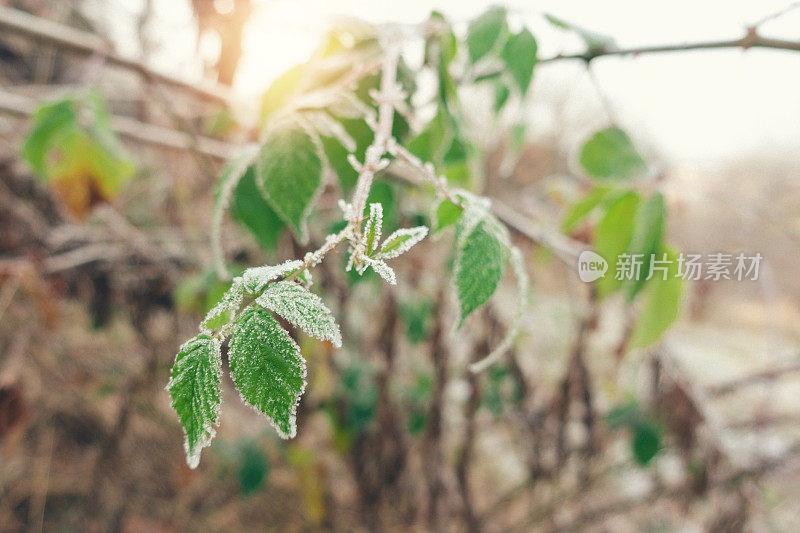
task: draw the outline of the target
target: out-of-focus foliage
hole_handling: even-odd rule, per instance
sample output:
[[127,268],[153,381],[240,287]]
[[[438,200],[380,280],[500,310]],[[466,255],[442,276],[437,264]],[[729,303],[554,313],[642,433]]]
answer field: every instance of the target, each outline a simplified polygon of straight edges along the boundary
[[631,139],[624,131],[617,127],[613,127],[596,132],[584,145],[580,154],[580,164],[589,175],[596,178],[619,179],[628,179],[637,177],[645,171],[647,167],[645,161],[636,149]]
[[47,182],[70,212],[80,218],[85,217],[93,206],[111,200],[134,174],[135,167],[111,130],[108,114],[100,96],[95,91],[42,105],[34,115],[32,128],[23,147],[22,154],[38,176]]
[[642,466],[648,465],[656,456],[662,448],[662,431],[658,423],[644,413],[636,400],[632,399],[610,410],[606,417],[607,424],[611,430],[627,430],[630,436],[630,443],[632,455],[637,463]]

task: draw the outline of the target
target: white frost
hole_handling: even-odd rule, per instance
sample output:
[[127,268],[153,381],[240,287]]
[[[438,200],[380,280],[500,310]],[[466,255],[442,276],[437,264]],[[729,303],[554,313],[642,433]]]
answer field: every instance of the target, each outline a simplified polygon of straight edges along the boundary
[[406,228],[400,229],[394,232],[385,240],[377,257],[380,259],[389,259],[397,257],[408,251],[415,245],[427,236],[429,230],[425,225],[412,228]]

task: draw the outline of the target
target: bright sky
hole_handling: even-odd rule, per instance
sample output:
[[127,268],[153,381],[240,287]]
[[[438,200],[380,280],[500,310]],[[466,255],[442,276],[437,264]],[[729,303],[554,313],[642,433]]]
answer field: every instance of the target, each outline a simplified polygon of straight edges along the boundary
[[[800,53],[768,50],[714,50],[644,56],[636,58],[604,58],[596,61],[595,72],[621,123],[675,162],[700,162],[755,153],[787,158],[800,153]],[[697,0],[682,2],[659,0],[527,0],[513,0],[504,4],[534,29],[543,56],[581,48],[578,40],[553,29],[541,19],[541,12],[549,12],[580,25],[614,37],[621,47],[741,37],[747,24],[787,6],[790,0]],[[452,20],[465,22],[485,9],[489,3],[472,0],[425,1],[405,0],[395,2],[356,0],[255,0],[256,11],[244,35],[244,54],[234,87],[245,96],[255,96],[286,69],[308,57],[332,15],[355,15],[374,22],[418,23],[434,8],[445,12]],[[158,68],[184,66],[194,47],[191,34],[186,34],[190,18],[188,1],[155,0],[158,16],[177,36],[154,60]],[[534,90],[548,95],[556,85],[570,91],[572,77],[586,77],[579,66],[562,63],[542,66],[536,74]],[[762,26],[762,35],[800,41],[800,8]],[[137,0],[125,1],[135,13]]]

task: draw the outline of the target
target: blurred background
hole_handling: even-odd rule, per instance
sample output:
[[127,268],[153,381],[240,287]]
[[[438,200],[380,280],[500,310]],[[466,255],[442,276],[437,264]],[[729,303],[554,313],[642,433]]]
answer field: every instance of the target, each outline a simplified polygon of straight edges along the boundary
[[[458,93],[468,111],[465,129],[481,160],[477,188],[553,233],[587,184],[576,159],[585,138],[611,123],[623,126],[652,166],[669,211],[667,238],[680,251],[760,254],[764,257],[758,281],[697,281],[685,286],[680,318],[655,348],[629,351],[624,340],[632,318],[621,301],[596,302],[575,273],[534,243],[514,232],[534,285],[523,333],[508,357],[482,375],[469,374],[466,366],[496,345],[515,310],[515,285],[504,282],[487,309],[471,319],[468,335],[452,335],[457,313],[446,270],[451,248],[442,240],[428,239],[397,262],[398,288],[346,275],[342,256],[325,262],[315,276],[323,298],[343,325],[343,350],[297,335],[309,367],[309,386],[300,406],[298,438],[282,442],[264,419],[240,403],[228,376],[223,379],[222,425],[196,471],[185,466],[183,435],[165,389],[175,352],[226,287],[215,275],[211,246],[211,215],[219,169],[236,148],[257,138],[263,94],[286,70],[311,58],[331,28],[357,20],[413,28],[438,9],[462,32],[489,5],[479,1],[405,2],[226,0],[0,0],[0,531],[362,530],[525,531],[796,531],[800,526],[800,214],[800,51],[732,48],[618,56],[538,64],[528,96],[497,118],[487,111],[487,93],[468,87]],[[738,39],[753,25],[770,38],[800,42],[800,9],[785,1],[606,1],[507,1],[510,25],[527,25],[536,36],[540,59],[584,51],[584,38],[547,22],[545,12],[614,39],[604,46],[621,48]],[[78,144],[75,153],[90,154],[62,171],[60,182],[42,182],[24,152],[39,105],[91,89],[105,107],[91,116],[120,135],[112,187],[83,180],[100,158]],[[329,186],[321,198],[308,247],[285,232],[256,240],[236,219],[224,221],[224,251],[238,269],[298,257],[321,242],[336,217],[339,191]],[[394,208],[385,215],[397,228],[426,222],[428,204],[406,188],[380,181],[377,192]],[[420,65],[425,43],[410,39],[403,58],[413,67]],[[569,233],[577,242],[590,242],[591,227]]]

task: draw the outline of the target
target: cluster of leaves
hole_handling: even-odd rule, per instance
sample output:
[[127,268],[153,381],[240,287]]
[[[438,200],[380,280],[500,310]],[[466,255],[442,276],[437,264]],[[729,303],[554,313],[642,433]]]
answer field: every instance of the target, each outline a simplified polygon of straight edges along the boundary
[[192,468],[197,465],[201,449],[209,444],[219,423],[221,364],[221,340],[230,336],[229,357],[231,376],[244,402],[265,415],[283,438],[293,437],[296,432],[295,420],[297,404],[305,388],[306,366],[298,345],[276,319],[273,312],[313,337],[341,346],[341,334],[333,317],[320,298],[309,291],[303,283],[294,281],[302,278],[302,261],[289,261],[279,266],[251,268],[235,279],[215,307],[210,310],[201,324],[199,334],[181,346],[172,369],[170,382],[167,387],[186,434],[187,461]]
[[[645,195],[634,189],[647,170],[647,165],[628,135],[616,126],[596,132],[583,146],[578,161],[595,182],[593,188],[569,209],[562,222],[562,230],[568,232],[583,224],[593,224],[593,249],[608,262],[610,272],[595,282],[598,296],[602,298],[617,292],[624,292],[627,302],[642,300],[631,338],[632,347],[646,347],[656,342],[677,317],[680,309],[683,281],[678,277],[676,252],[664,243],[666,209],[663,196],[658,192]],[[624,254],[642,258],[640,275],[631,279],[618,279],[614,272],[619,257]],[[666,260],[667,269],[666,276],[658,272],[647,280],[653,258]]]
[[627,430],[630,435],[630,441],[631,451],[636,462],[642,466],[649,464],[662,448],[662,428],[656,421],[645,413],[635,399],[630,399],[611,410],[606,416],[606,422],[611,430]]
[[135,167],[127,155],[110,127],[109,116],[101,98],[94,90],[84,94],[69,97],[42,105],[33,116],[33,126],[22,149],[22,154],[37,175],[49,184],[69,211],[80,218],[85,217],[93,206],[112,199],[135,172]]
[[[493,214],[488,200],[467,190],[481,181],[479,153],[465,136],[458,92],[460,83],[492,84],[497,113],[511,100],[522,101],[528,91],[537,59],[537,42],[527,27],[513,33],[505,10],[494,6],[471,22],[465,36],[457,36],[448,20],[436,12],[429,18],[425,41],[425,59],[419,71],[411,71],[400,58],[396,78],[404,94],[393,99],[391,142],[375,142],[379,100],[389,96],[378,91],[381,74],[374,72],[385,54],[374,27],[354,21],[332,31],[309,61],[292,69],[275,81],[263,98],[261,142],[227,165],[219,182],[214,222],[219,271],[225,271],[220,242],[221,219],[226,208],[268,250],[272,250],[287,227],[301,243],[310,240],[309,222],[326,183],[348,195],[357,185],[368,150],[380,150],[378,167],[367,169],[379,179],[395,158],[402,156],[435,184],[441,174],[446,180],[432,211],[432,230],[443,235],[453,226],[453,282],[459,305],[458,327],[494,295],[509,263],[518,282],[519,303],[518,320],[500,345],[487,358],[471,367],[474,372],[490,366],[513,342],[525,305],[528,282],[520,252],[511,244],[507,230]],[[201,449],[209,443],[219,422],[221,343],[228,337],[231,375],[244,401],[266,416],[283,438],[296,434],[295,410],[305,387],[305,362],[295,341],[276,319],[275,314],[317,338],[341,345],[341,335],[331,312],[312,291],[310,270],[328,250],[345,241],[350,246],[346,269],[357,277],[371,270],[392,285],[397,277],[387,261],[407,251],[429,233],[426,226],[398,229],[381,242],[385,222],[394,223],[394,194],[382,195],[379,180],[370,192],[365,213],[353,213],[355,206],[341,201],[345,222],[326,237],[323,247],[300,260],[249,269],[236,278],[202,322],[199,335],[180,347],[168,388],[186,434],[188,464],[196,467]],[[599,182],[589,195],[573,207],[564,223],[564,231],[598,217],[594,248],[607,259],[627,250],[634,253],[669,252],[663,244],[664,202],[658,193],[644,199],[631,185],[647,166],[623,131],[613,128],[599,132],[583,148],[580,164]],[[612,279],[597,283],[602,297],[624,289],[631,302],[639,293],[647,294],[634,341],[643,345],[653,341],[673,319],[681,287],[673,280],[619,283]],[[417,75],[432,72],[438,86],[434,96],[418,108],[430,109],[432,118],[420,129],[409,128],[419,117],[406,117],[415,92]],[[369,422],[371,398],[350,402],[347,412],[336,414],[343,427],[359,426],[349,418]],[[498,399],[501,395],[503,376],[497,375]],[[425,422],[412,416],[412,426],[421,428]],[[424,330],[423,318],[413,327]]]

